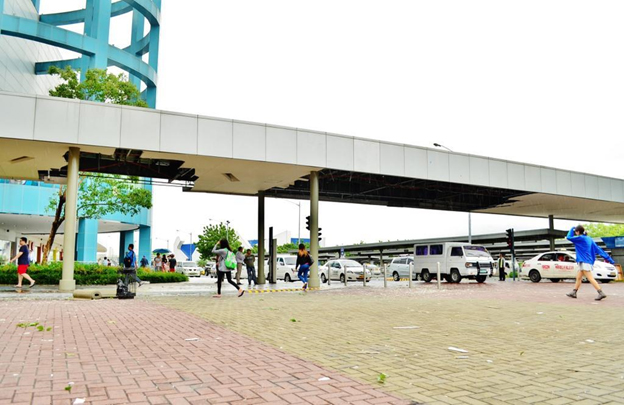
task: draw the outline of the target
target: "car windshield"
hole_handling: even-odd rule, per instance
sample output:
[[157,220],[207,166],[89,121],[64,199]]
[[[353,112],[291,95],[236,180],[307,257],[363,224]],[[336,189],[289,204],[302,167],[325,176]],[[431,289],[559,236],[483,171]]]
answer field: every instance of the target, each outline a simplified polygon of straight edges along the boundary
[[296,257],[285,257],[284,260],[286,265],[296,265]]
[[341,261],[342,265],[346,267],[361,267],[363,266],[359,263],[353,260],[343,260],[345,261]]
[[464,251],[467,257],[490,257],[490,255],[486,248],[482,246],[465,245],[464,247],[463,245]]
[[197,266],[196,262],[182,262],[182,267],[197,267]]

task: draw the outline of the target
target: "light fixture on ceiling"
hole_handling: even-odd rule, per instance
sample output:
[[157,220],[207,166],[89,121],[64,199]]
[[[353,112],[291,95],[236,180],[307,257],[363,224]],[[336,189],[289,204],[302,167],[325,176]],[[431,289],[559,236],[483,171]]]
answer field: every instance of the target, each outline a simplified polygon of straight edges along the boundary
[[240,180],[231,173],[224,173],[224,176],[229,180],[232,182],[240,182]]
[[34,158],[35,157],[26,156],[22,156],[11,160],[10,163],[12,164],[21,163],[29,160],[33,160]]

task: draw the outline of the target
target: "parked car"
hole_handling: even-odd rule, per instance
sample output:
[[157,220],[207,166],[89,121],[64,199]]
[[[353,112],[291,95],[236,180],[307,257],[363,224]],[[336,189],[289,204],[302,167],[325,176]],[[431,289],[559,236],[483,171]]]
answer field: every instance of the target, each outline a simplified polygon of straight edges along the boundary
[[363,265],[366,270],[370,271],[372,276],[380,276],[381,274],[381,269],[377,265],[370,263],[364,263]]
[[[352,281],[363,280],[364,276],[364,267],[359,263],[353,260],[347,259],[340,259],[336,260],[330,260],[323,266],[319,266],[319,277],[322,282],[326,283],[328,279],[335,280],[339,280],[344,283],[345,277],[345,270],[346,272],[347,281]],[[371,271],[366,269],[366,280],[370,282],[371,276]]]
[[[397,257],[393,259],[387,269],[387,275],[391,275],[394,281],[398,281],[402,278],[409,278],[409,267],[414,261],[412,257],[408,256],[404,256],[400,257]],[[413,269],[412,279],[416,281],[417,277],[416,272]]]
[[481,284],[486,280],[492,269],[493,264],[495,261],[484,246],[465,243],[451,242],[440,243],[440,242],[426,244],[419,244],[414,246],[414,273],[419,275],[423,281],[428,282],[437,277],[437,267],[440,262],[440,273],[442,278],[451,283],[459,283],[463,278],[474,279]]
[[201,273],[201,269],[196,262],[192,261],[182,261],[177,263],[175,270],[176,272],[184,274],[189,277],[200,277]]
[[216,277],[216,263],[214,262],[206,262],[202,275],[206,274],[204,275],[211,277]]
[[[277,263],[276,270],[276,275],[278,280],[283,280],[286,282],[290,282],[298,280],[298,273],[295,269],[297,257],[289,255],[278,255],[276,262]],[[267,272],[268,270],[268,263],[267,265]]]
[[[576,257],[574,253],[566,251],[552,251],[540,254],[524,262],[521,276],[529,279],[533,282],[539,282],[543,278],[548,279],[553,282],[558,282],[564,279],[575,279],[577,270]],[[608,263],[597,260],[594,264],[592,273],[595,279],[605,283],[615,280],[617,272],[615,267]]]

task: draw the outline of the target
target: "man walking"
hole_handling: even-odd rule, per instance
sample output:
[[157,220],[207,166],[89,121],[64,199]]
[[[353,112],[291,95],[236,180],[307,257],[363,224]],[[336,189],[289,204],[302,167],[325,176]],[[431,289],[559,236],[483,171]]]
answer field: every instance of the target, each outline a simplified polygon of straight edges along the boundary
[[499,281],[505,281],[506,276],[505,269],[505,261],[504,254],[500,253],[498,261],[498,263]]
[[240,281],[241,274],[244,263],[245,256],[243,253],[243,248],[244,247],[240,246],[237,251],[236,254],[236,263],[237,267],[236,278],[236,282],[239,286],[241,284]]
[[128,251],[125,256],[123,261],[125,269],[135,269],[134,274],[130,274],[135,280],[138,283],[139,287],[143,284],[142,280],[139,278],[136,272],[137,264],[136,258],[136,254],[134,251],[134,245],[129,243],[128,247]]
[[169,257],[169,272],[175,272],[175,268],[177,264],[177,261],[174,254],[170,254]]
[[140,262],[142,268],[146,268],[148,266],[149,262],[146,257],[144,254]]
[[580,288],[583,276],[587,279],[597,291],[599,295],[594,299],[598,301],[606,298],[606,295],[599,286],[593,276],[592,272],[596,254],[598,254],[611,264],[615,264],[612,258],[605,252],[586,234],[583,226],[579,225],[575,227],[572,227],[566,238],[571,241],[575,246],[576,252],[577,270],[575,287],[572,292],[566,294],[568,297],[577,298],[577,292]]
[[18,284],[14,286],[17,288],[22,288],[22,282],[25,277],[30,283],[29,288],[31,288],[35,285],[35,281],[27,274],[27,270],[29,266],[29,251],[27,245],[27,237],[21,237],[19,243],[20,247],[18,252],[14,258],[12,258],[10,262],[16,261],[17,265],[18,279]]
[[255,258],[253,254],[252,253],[251,249],[247,249],[244,261],[247,271],[248,284],[250,287],[253,280],[255,286],[256,284],[257,286],[257,281],[255,269]]

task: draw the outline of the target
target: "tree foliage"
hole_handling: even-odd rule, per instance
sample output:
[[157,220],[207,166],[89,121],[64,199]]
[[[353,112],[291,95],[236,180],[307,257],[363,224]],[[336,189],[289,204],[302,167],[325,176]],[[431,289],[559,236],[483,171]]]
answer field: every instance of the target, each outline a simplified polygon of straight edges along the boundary
[[218,224],[205,226],[203,230],[203,234],[199,236],[199,240],[196,244],[197,249],[200,253],[200,259],[210,260],[213,257],[212,250],[216,243],[222,239],[227,238],[233,251],[235,251],[241,244],[241,242],[236,231],[230,227],[229,230],[223,222]]
[[[289,253],[294,250],[298,250],[298,244],[292,243],[286,243],[288,244],[281,245],[277,247],[277,253],[280,254],[285,254]],[[310,250],[310,246],[309,243],[304,243],[305,247],[306,245],[306,250]]]
[[55,66],[51,66],[48,72],[52,75],[59,76],[64,82],[49,91],[50,96],[65,98],[96,101],[121,105],[126,105],[142,107],[148,107],[146,101],[141,98],[139,89],[132,83],[128,81],[127,77],[123,74],[114,75],[103,69],[90,69],[86,72],[84,81],[80,83],[79,78],[80,72],[74,70],[68,66],[63,70]]
[[611,224],[598,223],[594,224],[587,224],[583,225],[587,233],[591,237],[601,237],[620,236],[624,236],[624,224]]
[[[138,178],[134,177],[90,173],[88,178],[82,176],[79,183],[77,209],[77,218],[83,218],[98,219],[106,215],[118,212],[127,215],[133,216],[139,213],[142,208],[148,209],[152,207],[152,195],[150,191],[143,188],[138,184]],[[61,186],[58,195],[51,197],[47,209],[55,214],[48,240],[44,248],[42,264],[47,263],[47,256],[53,244],[57,231],[65,219],[66,186]]]

